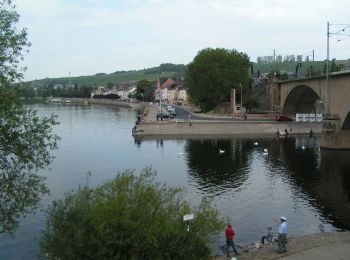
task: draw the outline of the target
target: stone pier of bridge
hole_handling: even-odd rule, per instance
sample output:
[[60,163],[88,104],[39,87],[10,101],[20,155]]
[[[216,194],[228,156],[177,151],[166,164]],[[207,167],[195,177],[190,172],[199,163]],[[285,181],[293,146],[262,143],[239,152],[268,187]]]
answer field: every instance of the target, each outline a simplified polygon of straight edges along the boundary
[[331,114],[326,117],[324,116],[321,147],[325,149],[350,149],[350,71],[330,73],[328,84],[330,91],[330,95],[327,94],[327,80],[325,75],[321,76],[283,81],[275,81],[270,83],[268,89],[271,100],[271,110],[278,110],[284,114],[289,115],[294,115],[298,113],[319,113],[326,114],[326,103],[330,104],[329,110]]

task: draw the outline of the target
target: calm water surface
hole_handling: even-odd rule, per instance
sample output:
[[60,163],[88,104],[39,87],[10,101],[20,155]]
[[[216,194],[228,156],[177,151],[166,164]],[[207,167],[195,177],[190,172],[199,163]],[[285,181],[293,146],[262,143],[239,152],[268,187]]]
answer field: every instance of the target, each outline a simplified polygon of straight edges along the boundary
[[[186,199],[195,205],[204,196],[212,197],[216,206],[223,217],[230,217],[237,235],[236,242],[241,245],[259,240],[268,225],[276,231],[278,225],[277,221],[282,214],[288,218],[288,236],[298,236],[313,233],[318,233],[323,229],[327,231],[350,229],[350,152],[341,152],[319,151],[319,137],[310,138],[305,136],[289,137],[285,139],[237,137],[231,138],[193,138],[189,139],[133,138],[131,132],[138,111],[132,109],[98,106],[79,106],[63,105],[35,105],[40,115],[56,114],[61,124],[55,127],[55,131],[62,139],[59,144],[59,150],[54,152],[55,158],[50,170],[44,171],[51,193],[42,200],[42,210],[54,199],[62,198],[64,193],[87,183],[92,187],[116,176],[117,172],[134,168],[136,173],[148,165],[157,171],[157,180],[172,186],[180,186],[186,188]],[[21,221],[21,225],[13,238],[6,236],[0,237],[0,259],[28,259],[35,258],[35,254],[38,249],[37,240],[46,221],[41,210],[35,214],[28,216]],[[213,253],[220,253],[219,246],[225,244],[223,235],[213,246]],[[269,150],[267,155],[262,152],[265,147]],[[225,150],[224,154],[219,154],[219,149]],[[88,171],[93,175],[88,178]],[[259,143],[256,147],[253,142]]]

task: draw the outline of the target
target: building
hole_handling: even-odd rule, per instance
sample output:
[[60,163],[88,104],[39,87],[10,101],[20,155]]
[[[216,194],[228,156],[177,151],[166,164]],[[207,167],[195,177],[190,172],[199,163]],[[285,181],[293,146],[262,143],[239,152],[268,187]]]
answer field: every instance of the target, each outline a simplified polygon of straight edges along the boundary
[[169,78],[164,78],[158,79],[157,84],[155,95],[155,99],[170,104],[175,104],[179,102],[186,102],[187,100],[187,94],[183,84],[180,84],[180,80],[168,77]]

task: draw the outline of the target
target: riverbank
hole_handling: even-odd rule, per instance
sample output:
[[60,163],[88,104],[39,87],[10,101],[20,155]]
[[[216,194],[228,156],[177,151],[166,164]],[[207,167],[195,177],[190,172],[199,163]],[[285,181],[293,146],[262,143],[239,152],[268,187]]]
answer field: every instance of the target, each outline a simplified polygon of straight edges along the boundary
[[[105,105],[109,105],[122,107],[133,108],[134,106],[132,105],[133,103],[119,101],[106,99],[98,99],[78,98],[59,98],[60,101],[58,102],[63,103],[83,104],[87,105],[90,104]],[[135,103],[135,107],[137,104],[139,103]]]
[[276,135],[277,130],[281,133],[280,137],[283,137],[286,129],[289,135],[307,135],[311,129],[314,134],[320,134],[322,131],[322,125],[318,123],[281,122],[251,121],[236,121],[204,120],[180,120],[172,119],[174,120],[162,121],[144,121],[137,125],[134,134],[139,136],[182,135],[184,136],[189,135]]
[[275,135],[278,130],[281,137],[285,137],[286,129],[289,135],[307,135],[311,129],[314,134],[322,134],[322,123],[310,122],[281,121],[265,120],[240,120],[231,116],[215,115],[209,115],[195,114],[190,111],[187,111],[192,115],[199,115],[206,118],[206,120],[180,119],[174,118],[174,119],[159,121],[156,120],[157,106],[148,106],[148,115],[134,128],[133,133],[134,136],[169,136],[174,135],[178,136],[207,135],[253,135],[257,136],[266,135]]
[[[278,247],[277,244],[265,246],[259,249],[255,247],[246,248],[246,250],[240,250],[237,259],[242,260],[246,259],[259,260],[283,259],[288,260],[315,259],[319,260],[324,259],[350,259],[350,232],[330,232],[328,233],[322,233],[303,236],[302,237],[288,238],[287,253],[281,254],[277,252]],[[231,259],[224,255],[222,256],[216,256],[212,259],[218,260]],[[234,257],[235,253],[231,252],[229,256]]]

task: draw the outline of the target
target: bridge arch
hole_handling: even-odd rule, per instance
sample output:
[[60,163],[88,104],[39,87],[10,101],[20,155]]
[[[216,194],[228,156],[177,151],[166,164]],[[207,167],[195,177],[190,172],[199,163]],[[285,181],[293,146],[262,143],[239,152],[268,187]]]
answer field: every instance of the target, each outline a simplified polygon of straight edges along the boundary
[[344,120],[341,130],[350,130],[350,110]]
[[292,89],[285,100],[284,105],[282,111],[283,114],[293,115],[297,113],[310,113],[314,112],[318,113],[322,113],[324,108],[324,104],[318,94],[310,87],[306,85],[299,85]]

